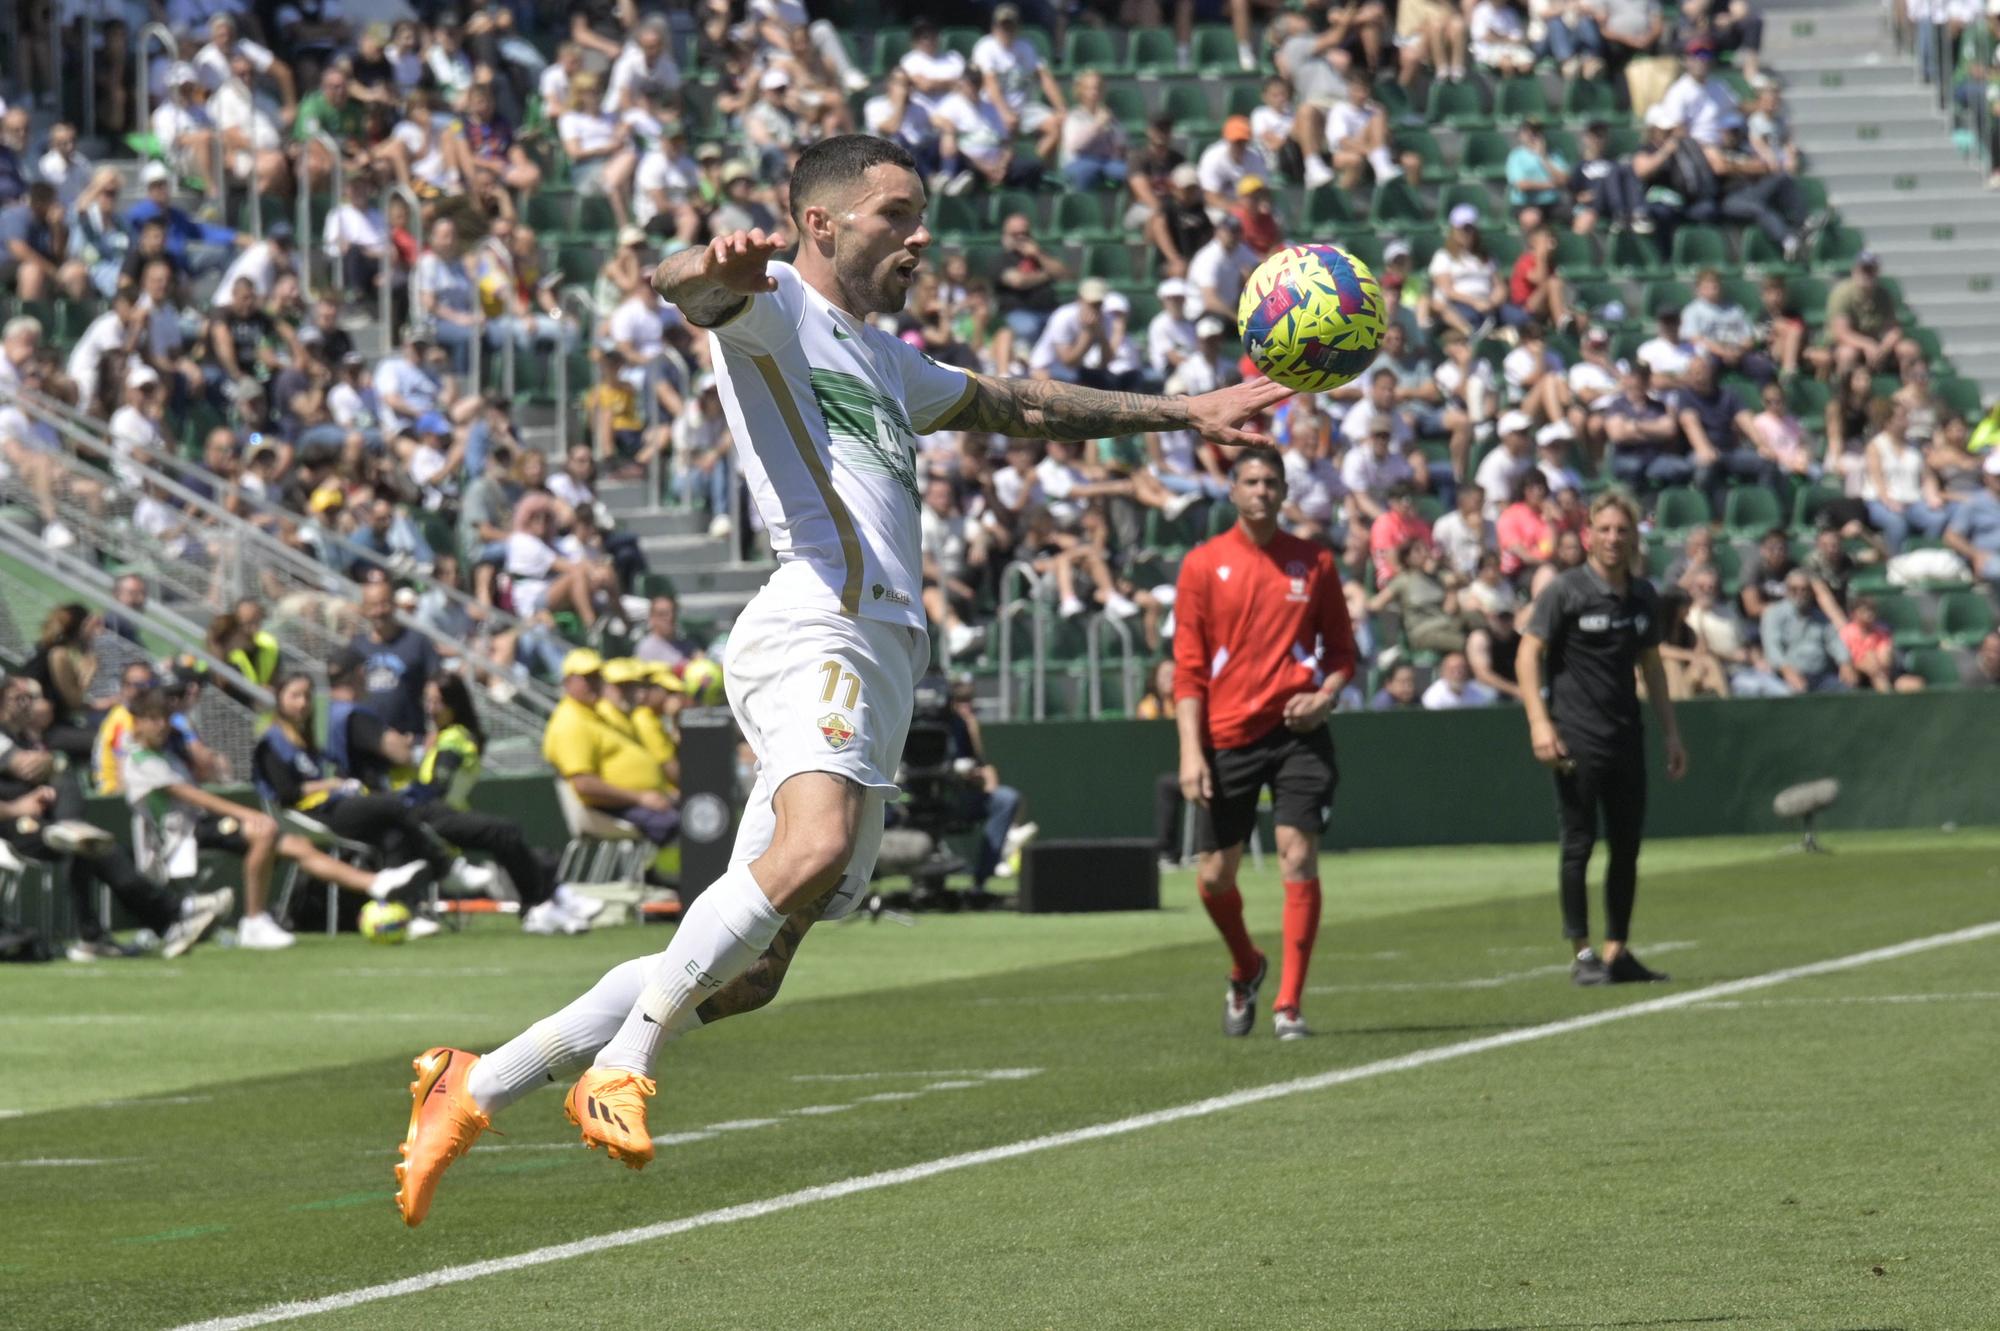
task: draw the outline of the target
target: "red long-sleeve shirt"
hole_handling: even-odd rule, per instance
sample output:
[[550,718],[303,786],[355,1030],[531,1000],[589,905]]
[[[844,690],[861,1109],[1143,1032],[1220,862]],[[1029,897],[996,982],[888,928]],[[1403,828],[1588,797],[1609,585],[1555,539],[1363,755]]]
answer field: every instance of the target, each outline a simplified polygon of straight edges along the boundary
[[1285,702],[1296,694],[1319,689],[1334,672],[1353,673],[1357,651],[1339,577],[1330,550],[1280,531],[1262,548],[1250,540],[1239,525],[1190,551],[1180,568],[1175,605],[1175,697],[1204,699],[1208,745],[1217,749],[1237,748],[1261,738],[1282,723]]

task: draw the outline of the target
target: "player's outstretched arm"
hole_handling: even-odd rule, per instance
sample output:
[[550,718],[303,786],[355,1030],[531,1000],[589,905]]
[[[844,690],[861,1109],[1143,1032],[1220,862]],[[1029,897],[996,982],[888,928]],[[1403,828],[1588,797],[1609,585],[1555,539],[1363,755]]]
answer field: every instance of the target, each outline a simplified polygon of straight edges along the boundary
[[1016,436],[1060,440],[1083,440],[1154,431],[1193,429],[1209,442],[1226,446],[1269,444],[1270,439],[1239,427],[1291,395],[1292,390],[1264,377],[1194,397],[1164,397],[1099,390],[1051,380],[1000,378],[972,373],[973,390],[962,407],[932,427],[939,430],[994,431]]
[[691,324],[709,328],[732,317],[751,296],[776,290],[776,281],[766,273],[766,264],[786,247],[782,239],[754,228],[718,236],[700,249],[686,249],[660,262],[652,277],[652,287],[662,299],[676,306]]

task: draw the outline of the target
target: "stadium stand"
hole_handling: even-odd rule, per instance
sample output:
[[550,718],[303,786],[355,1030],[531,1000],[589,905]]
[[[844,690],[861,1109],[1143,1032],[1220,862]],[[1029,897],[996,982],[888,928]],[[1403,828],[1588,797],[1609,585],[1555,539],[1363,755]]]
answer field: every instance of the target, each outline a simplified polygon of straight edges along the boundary
[[[1472,657],[1484,683],[1510,685],[1514,620],[1548,569],[1577,556],[1578,499],[1617,479],[1637,486],[1650,514],[1649,571],[1681,584],[1712,562],[1754,654],[1755,620],[1783,573],[1756,552],[1772,527],[1806,560],[1822,527],[1837,533],[1822,611],[1843,620],[1848,593],[1873,592],[1913,675],[1945,687],[1990,623],[1999,531],[1983,341],[1941,299],[1902,204],[1935,195],[1968,239],[1989,223],[1924,161],[1893,180],[1894,211],[1821,141],[1844,87],[1921,100],[1948,25],[1917,23],[1909,83],[1842,64],[1864,23],[1848,7],[1762,26],[1744,5],[1710,15],[1614,5],[1586,38],[1547,12],[1483,0],[1462,18],[1413,5],[1387,31],[1316,4],[1248,29],[1164,22],[1155,5],[1075,5],[1044,26],[1011,12],[752,3],[579,8],[573,28],[524,8],[349,23],[263,7],[169,10],[167,25],[65,10],[66,28],[20,34],[0,137],[0,236],[8,240],[0,425],[12,521],[70,562],[147,577],[156,603],[192,627],[248,596],[288,653],[312,663],[352,635],[361,584],[392,581],[404,621],[488,687],[498,762],[530,762],[563,651],[576,644],[622,653],[643,634],[648,597],[676,596],[683,634],[713,649],[770,566],[705,377],[706,347],[646,287],[658,256],[734,226],[784,226],[787,160],[818,136],[860,129],[903,141],[931,177],[936,248],[897,331],[941,361],[1186,393],[1240,376],[1233,306],[1250,267],[1286,241],[1335,241],[1374,266],[1397,305],[1398,344],[1350,388],[1285,405],[1271,423],[1293,479],[1292,523],[1335,546],[1358,600],[1376,597],[1385,542],[1400,531],[1440,545],[1435,577],[1481,608]],[[1231,521],[1215,458],[1186,437],[1103,439],[1073,452],[944,435],[923,442],[924,526],[940,652],[1001,716],[1127,715],[1172,629],[1171,585],[1184,550]],[[1966,25],[1952,106],[1990,159],[1990,103],[1967,92],[1991,47],[1990,26]],[[1389,607],[1370,617],[1361,706],[1400,660],[1432,668]],[[534,494],[553,500],[554,531],[518,530]],[[1529,468],[1550,480],[1549,497],[1523,504],[1513,489]],[[1412,484],[1410,529],[1385,521],[1398,482]],[[1484,516],[1454,513],[1458,488],[1484,485]],[[1392,419],[1390,450],[1375,454],[1367,425]],[[1706,563],[1679,557],[1701,530]]]

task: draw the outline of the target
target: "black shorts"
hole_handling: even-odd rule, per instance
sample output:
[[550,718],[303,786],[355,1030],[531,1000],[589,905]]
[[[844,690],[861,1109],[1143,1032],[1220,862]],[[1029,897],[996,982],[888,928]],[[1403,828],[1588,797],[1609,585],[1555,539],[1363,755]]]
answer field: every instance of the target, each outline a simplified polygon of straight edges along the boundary
[[1266,786],[1271,790],[1275,823],[1317,836],[1323,828],[1339,778],[1330,731],[1323,726],[1299,734],[1281,724],[1266,735],[1242,747],[1212,751],[1209,756],[1214,791],[1207,811],[1197,818],[1196,848],[1203,852],[1244,846],[1255,826],[1259,801]]
[[200,850],[218,852],[241,856],[247,853],[249,844],[242,831],[240,820],[232,816],[204,813],[196,824],[195,841]]

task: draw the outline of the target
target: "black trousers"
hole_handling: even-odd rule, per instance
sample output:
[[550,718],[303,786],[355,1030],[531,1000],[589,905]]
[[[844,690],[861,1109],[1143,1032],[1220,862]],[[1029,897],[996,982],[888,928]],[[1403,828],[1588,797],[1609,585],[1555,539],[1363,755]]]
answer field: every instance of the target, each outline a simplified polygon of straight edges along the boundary
[[[180,918],[181,897],[142,874],[124,848],[115,846],[101,857],[69,857],[66,877],[78,933],[87,942],[106,937],[107,927],[96,911],[99,886],[109,887],[115,900],[147,928],[162,934]],[[75,776],[66,773],[52,783],[58,794],[48,816],[49,821],[84,820],[86,802]],[[21,856],[44,862],[62,859],[43,842],[41,832],[46,823],[39,823],[33,833],[22,833],[16,820],[0,825],[0,833]]]
[[1181,861],[1183,849],[1183,821],[1186,802],[1181,790],[1179,777],[1177,771],[1160,774],[1156,781],[1155,814],[1156,842],[1159,856],[1177,862]]
[[440,877],[449,869],[453,857],[448,847],[435,836],[398,795],[372,794],[343,797],[325,812],[307,811],[340,837],[377,847],[383,864],[392,868],[416,860],[425,860]]
[[417,818],[441,840],[462,850],[483,852],[499,865],[514,883],[524,910],[550,899],[553,889],[544,866],[527,842],[518,824],[491,814],[453,809],[441,803],[431,803],[414,809]]
[[1559,893],[1566,939],[1581,940],[1588,937],[1587,868],[1599,835],[1600,812],[1608,855],[1605,883],[1606,940],[1623,942],[1627,937],[1636,891],[1637,865],[1643,831],[1646,797],[1646,775],[1643,745],[1636,742],[1627,751],[1608,755],[1573,751],[1574,768],[1555,775],[1560,839]]

